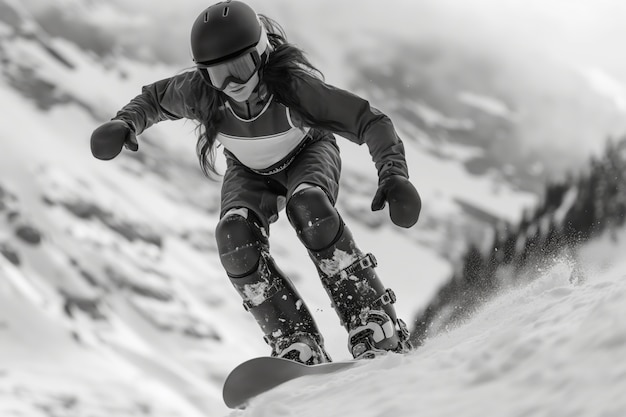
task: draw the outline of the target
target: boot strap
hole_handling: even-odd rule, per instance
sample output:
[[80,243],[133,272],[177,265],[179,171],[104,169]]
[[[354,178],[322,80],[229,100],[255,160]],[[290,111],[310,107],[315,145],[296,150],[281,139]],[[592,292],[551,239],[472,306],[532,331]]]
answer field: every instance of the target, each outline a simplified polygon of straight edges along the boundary
[[380,297],[373,301],[372,307],[380,307],[395,303],[397,298],[394,292],[391,288],[387,288]]
[[373,254],[369,253],[364,256],[358,259],[353,263],[339,272],[337,275],[340,278],[344,279],[360,271],[370,268],[376,267],[378,264],[376,259]]
[[261,306],[269,300],[273,298],[277,293],[285,288],[285,284],[281,281],[277,281],[270,287],[270,291],[265,294],[265,298],[261,303],[255,304],[248,300],[243,300],[243,306],[246,312],[251,312],[255,309]]
[[[358,272],[366,269],[375,267],[379,264],[373,254],[369,253],[360,258],[352,264],[345,268],[337,274],[340,278],[345,279]],[[372,308],[380,307],[395,303],[397,298],[393,290],[388,287],[372,304]]]

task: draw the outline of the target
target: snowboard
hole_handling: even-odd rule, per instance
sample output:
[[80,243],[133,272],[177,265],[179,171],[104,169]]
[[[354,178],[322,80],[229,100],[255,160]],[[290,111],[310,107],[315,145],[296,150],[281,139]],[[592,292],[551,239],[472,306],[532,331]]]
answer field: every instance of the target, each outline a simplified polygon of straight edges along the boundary
[[288,381],[304,376],[328,374],[351,367],[356,364],[357,360],[351,360],[325,363],[316,365],[305,365],[294,361],[276,357],[257,357],[244,362],[236,367],[227,377],[223,389],[223,398],[226,405],[230,408],[243,408],[250,399]]

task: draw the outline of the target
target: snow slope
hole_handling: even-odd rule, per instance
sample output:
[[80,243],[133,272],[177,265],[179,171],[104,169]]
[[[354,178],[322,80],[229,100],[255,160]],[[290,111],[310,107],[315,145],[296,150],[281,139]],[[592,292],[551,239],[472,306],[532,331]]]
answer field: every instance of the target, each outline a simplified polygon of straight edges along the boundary
[[622,319],[626,311],[626,261],[610,262],[626,248],[626,232],[621,231],[621,248],[607,239],[584,248],[582,255],[587,269],[587,280],[578,286],[569,283],[573,265],[566,259],[558,260],[533,283],[522,288],[509,289],[487,305],[469,322],[430,340],[419,350],[406,356],[392,355],[367,362],[329,378],[325,376],[306,377],[283,385],[253,400],[247,410],[230,412],[229,417],[294,416],[344,416],[375,417],[390,416],[451,417],[455,416],[546,417],[618,417],[626,414],[626,364],[623,359],[626,352],[626,322]]
[[[0,100],[4,112],[0,125],[0,370],[0,416],[97,415],[222,415],[227,411],[220,398],[221,383],[229,370],[244,359],[268,353],[255,323],[244,310],[222,270],[216,254],[213,232],[217,219],[219,184],[202,179],[194,153],[194,125],[185,122],[161,124],[142,136],[139,154],[126,153],[108,164],[90,156],[88,140],[92,130],[137,93],[143,84],[178,72],[176,68],[121,59],[110,62],[85,51],[66,39],[51,38],[17,2],[1,2],[3,13],[0,22]],[[449,274],[450,265],[435,248],[424,246],[423,237],[398,234],[384,213],[370,214],[368,207],[377,183],[366,150],[360,148],[346,164],[345,186],[341,206],[353,223],[363,249],[376,253],[388,285],[407,295],[397,306],[403,317],[410,318]],[[299,286],[325,335],[332,355],[338,359],[347,357],[346,338],[307,255],[284,218],[272,228],[272,248],[277,261]],[[437,217],[457,209],[447,195],[439,199],[447,209],[423,214],[434,230]],[[408,258],[418,260],[426,272],[407,280],[406,262]],[[533,196],[511,192],[512,204],[532,202]],[[402,241],[401,250],[394,250],[387,242]],[[25,229],[31,238],[20,237]]]

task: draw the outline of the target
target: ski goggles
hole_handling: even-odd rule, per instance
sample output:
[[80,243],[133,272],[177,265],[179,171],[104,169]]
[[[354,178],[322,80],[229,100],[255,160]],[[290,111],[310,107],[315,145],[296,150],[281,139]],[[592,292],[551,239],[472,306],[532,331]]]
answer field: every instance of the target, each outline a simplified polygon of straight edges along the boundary
[[212,65],[207,65],[197,64],[198,70],[205,71],[208,80],[216,90],[223,91],[229,83],[233,82],[237,84],[244,84],[248,82],[260,68],[262,64],[262,60],[257,50],[252,48],[252,50],[236,58],[227,61]]

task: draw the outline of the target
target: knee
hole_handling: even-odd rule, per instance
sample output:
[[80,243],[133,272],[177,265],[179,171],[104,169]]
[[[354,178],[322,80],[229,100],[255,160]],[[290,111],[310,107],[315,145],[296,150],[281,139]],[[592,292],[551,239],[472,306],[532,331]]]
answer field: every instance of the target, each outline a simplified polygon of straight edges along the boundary
[[318,187],[309,187],[295,193],[290,199],[286,208],[287,215],[298,236],[305,246],[310,250],[318,251],[326,248],[333,244],[339,235],[343,225],[341,218],[324,191]]
[[255,222],[252,214],[236,212],[231,214],[226,214],[218,223],[215,234],[221,263],[229,276],[234,278],[247,276],[257,269],[259,264],[263,247],[267,245],[267,240],[262,233],[259,224]]

